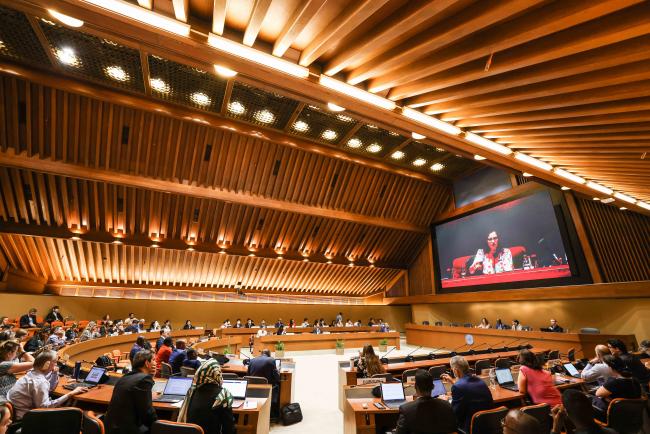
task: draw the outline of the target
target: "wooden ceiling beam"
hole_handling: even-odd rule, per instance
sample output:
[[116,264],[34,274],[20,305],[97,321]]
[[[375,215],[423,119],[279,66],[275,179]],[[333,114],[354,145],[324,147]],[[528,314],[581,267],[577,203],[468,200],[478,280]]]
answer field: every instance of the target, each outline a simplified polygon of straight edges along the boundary
[[139,7],[140,6],[150,10],[153,8],[153,0],[138,0]]
[[581,134],[574,137],[558,136],[542,136],[538,135],[524,136],[513,136],[505,138],[500,138],[495,141],[499,143],[532,145],[533,146],[537,145],[550,147],[555,146],[559,143],[573,143],[580,144],[584,142],[589,144],[611,142],[619,142],[623,144],[629,141],[650,140],[650,126],[645,130],[634,132],[623,132],[595,134]]
[[255,42],[271,4],[271,0],[254,0],[253,6],[251,12],[246,28],[243,39],[243,44],[252,47]]
[[605,125],[620,123],[624,124],[640,122],[647,122],[650,115],[650,110],[641,111],[626,113],[616,113],[609,115],[586,116],[574,118],[562,119],[555,119],[533,122],[522,122],[507,124],[496,124],[470,128],[470,131],[481,134],[491,132],[521,130],[521,129],[534,130],[543,130],[547,128],[556,128],[586,126]]
[[225,26],[226,16],[228,5],[229,0],[213,0],[212,11],[212,33],[220,35],[223,35],[224,30]]
[[531,137],[547,137],[551,138],[556,137],[566,137],[568,140],[575,136],[589,135],[591,133],[596,136],[600,134],[614,134],[632,132],[639,132],[643,133],[650,130],[650,122],[639,122],[637,123],[621,124],[590,126],[559,128],[548,128],[540,130],[530,130],[526,129],[500,132],[492,132],[484,134],[485,138],[496,139],[522,138]]
[[188,21],[189,15],[189,0],[172,0],[173,9],[176,19],[185,23],[189,22]]
[[325,4],[327,0],[304,0],[298,3],[297,7],[292,16],[288,20],[274,43],[272,54],[281,58],[286,51],[290,48],[292,44],[312,19],[321,9]]

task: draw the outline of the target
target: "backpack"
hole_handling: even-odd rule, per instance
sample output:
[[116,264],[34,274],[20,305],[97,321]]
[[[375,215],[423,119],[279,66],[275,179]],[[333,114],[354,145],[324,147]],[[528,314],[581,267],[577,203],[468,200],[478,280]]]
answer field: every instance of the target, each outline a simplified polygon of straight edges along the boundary
[[301,410],[299,403],[291,403],[284,406],[281,410],[280,415],[283,425],[291,425],[300,422],[303,418]]

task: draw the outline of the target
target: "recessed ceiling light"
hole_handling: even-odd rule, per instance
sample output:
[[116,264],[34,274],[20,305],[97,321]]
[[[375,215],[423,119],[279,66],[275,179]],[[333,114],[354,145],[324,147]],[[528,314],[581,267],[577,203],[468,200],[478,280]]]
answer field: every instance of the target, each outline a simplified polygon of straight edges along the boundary
[[445,168],[444,164],[440,163],[436,163],[431,166],[430,167],[431,170],[435,172],[440,171]]
[[219,65],[215,64],[214,67],[217,74],[221,76],[226,78],[230,78],[235,76],[237,75],[237,71],[235,71],[226,67]]
[[303,262],[309,262],[309,259],[305,258],[304,260],[303,258]]
[[77,241],[82,239],[78,236],[73,236],[72,235],[71,240],[74,240]]
[[166,94],[170,92],[170,88],[169,86],[166,82],[159,78],[151,78],[150,81],[150,85],[152,89],[158,92]]
[[354,119],[348,116],[341,114],[339,114],[335,117],[340,120],[344,122],[353,122],[354,120]]
[[368,152],[373,153],[377,153],[381,151],[382,150],[382,146],[376,143],[374,143],[372,144],[366,148]]
[[232,113],[237,115],[241,115],[245,113],[246,109],[244,105],[241,103],[237,101],[233,101],[228,104],[228,111]]
[[348,266],[353,267],[355,264],[352,262],[351,261],[348,265]]
[[329,129],[322,132],[321,136],[323,139],[331,141],[336,139],[338,135],[335,131]]
[[411,135],[413,139],[417,140],[421,140],[426,138],[426,136],[418,133],[412,132]]
[[283,256],[277,256],[277,259],[280,260],[284,259]]
[[618,192],[614,194],[614,197],[618,199],[632,204],[636,203],[636,199],[635,199],[632,197]]
[[117,81],[124,82],[129,80],[129,75],[122,67],[113,65],[115,66],[109,66],[104,69],[104,72],[111,78]]
[[190,246],[191,247],[189,247],[185,250],[190,251],[195,251],[195,250],[194,248]]
[[220,254],[226,254],[226,251],[223,249],[218,252]]
[[601,199],[597,197],[593,197],[592,200],[597,201],[599,201]]
[[332,262],[333,261],[329,260],[325,263],[330,264],[332,264]]
[[394,136],[395,137],[399,136],[399,134],[393,131],[389,131],[388,133],[390,136]]
[[367,124],[367,127],[371,129],[378,129],[378,127],[376,125],[372,124]]
[[160,245],[154,243],[149,246],[153,248],[158,248],[159,246]]
[[628,209],[626,208],[628,207],[623,207],[625,206],[618,208],[623,211]]
[[417,167],[424,166],[422,165],[426,164],[426,160],[421,158],[418,158],[412,162],[413,165]]
[[394,160],[399,160],[403,158],[405,154],[404,153],[404,152],[397,150],[399,151],[396,151],[391,154],[391,158],[396,159]]
[[44,18],[41,18],[41,21],[47,24],[52,26],[56,25],[55,23],[51,21]]
[[360,148],[362,145],[362,143],[360,139],[356,138],[350,138],[352,139],[348,140],[347,145],[348,146],[352,148]]
[[533,177],[533,174],[527,172],[523,172],[522,175],[525,177]]
[[262,123],[269,124],[273,123],[275,120],[275,116],[271,111],[265,109],[260,111],[255,112],[254,117],[257,121]]
[[309,126],[306,122],[299,120],[295,122],[293,126],[293,129],[300,132],[306,132],[309,130]]
[[563,186],[562,185],[561,190],[567,191],[565,190],[570,190],[570,187]]
[[200,92],[196,92],[192,94],[191,93],[190,100],[193,102],[198,105],[202,106],[206,106],[210,104],[211,100],[209,96],[204,93]]
[[447,151],[443,148],[437,147],[435,148],[437,152],[445,152]]
[[48,13],[53,17],[62,23],[68,26],[73,27],[80,27],[84,25],[84,21],[74,18],[51,9],[48,9]]
[[115,240],[111,243],[118,245],[121,245],[122,243],[123,242],[119,240]]
[[611,197],[607,197],[609,198],[605,198],[601,199],[601,203],[607,204],[611,203],[615,201],[615,199]]
[[251,257],[255,257],[255,254],[253,253],[251,253],[247,256]]
[[328,109],[331,111],[338,112],[343,111],[346,109],[343,107],[330,102],[328,102],[327,105]]
[[475,156],[474,154],[474,159],[479,161],[484,160],[487,158],[477,154]]
[[65,64],[65,65],[77,67],[81,65],[81,61],[76,55],[73,49],[69,47],[62,47],[64,48],[59,48],[55,50],[55,55],[61,63]]

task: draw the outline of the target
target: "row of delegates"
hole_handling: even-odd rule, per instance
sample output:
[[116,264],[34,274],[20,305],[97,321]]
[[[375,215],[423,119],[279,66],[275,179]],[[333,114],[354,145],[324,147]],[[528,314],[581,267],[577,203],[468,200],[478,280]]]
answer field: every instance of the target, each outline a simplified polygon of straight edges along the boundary
[[[508,326],[503,323],[501,319],[497,319],[494,328],[497,329],[502,329],[523,330],[523,326],[520,324],[519,320],[515,319],[512,321],[511,326]],[[542,330],[544,331],[561,333],[565,331],[558,323],[556,319],[551,319],[549,327]],[[480,322],[476,327],[482,329],[491,329],[492,326],[487,318],[483,317]]]

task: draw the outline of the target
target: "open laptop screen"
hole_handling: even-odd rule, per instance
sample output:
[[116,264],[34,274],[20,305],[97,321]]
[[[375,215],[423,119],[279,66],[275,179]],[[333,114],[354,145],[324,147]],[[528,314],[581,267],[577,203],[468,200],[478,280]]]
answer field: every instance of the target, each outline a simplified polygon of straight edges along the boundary
[[382,399],[385,401],[400,400],[404,400],[405,396],[403,386],[401,383],[381,383]]
[[168,380],[163,393],[165,395],[186,395],[193,382],[193,378],[181,377],[170,377]]
[[498,383],[501,384],[514,383],[514,380],[511,372],[510,369],[496,369],[496,375]]
[[84,382],[88,383],[97,384],[99,383],[106,370],[105,368],[95,367],[93,367],[89,372],[86,377],[84,381]]
[[442,381],[442,380],[438,379],[434,379],[433,382],[433,389],[431,395],[433,397],[435,397],[446,394],[446,390]]
[[223,380],[223,387],[227,389],[235,399],[244,399],[246,395],[247,384],[247,380]]
[[575,366],[571,363],[567,363],[563,365],[567,371],[571,376],[578,376],[579,374],[579,373]]

